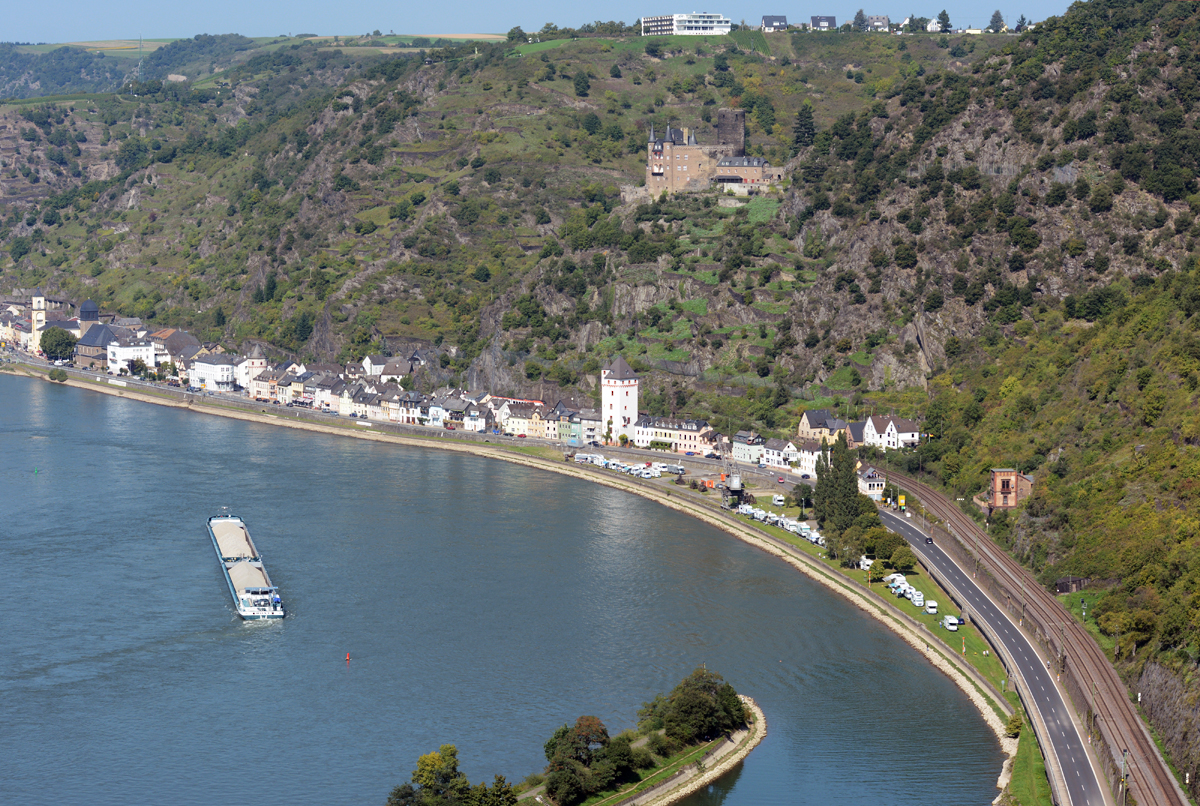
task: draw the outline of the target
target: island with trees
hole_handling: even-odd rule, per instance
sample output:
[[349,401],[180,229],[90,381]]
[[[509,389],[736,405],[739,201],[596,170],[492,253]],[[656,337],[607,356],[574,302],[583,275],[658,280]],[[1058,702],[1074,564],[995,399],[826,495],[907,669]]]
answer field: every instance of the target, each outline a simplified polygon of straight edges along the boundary
[[547,766],[515,787],[498,774],[491,784],[472,785],[459,769],[457,746],[448,744],[420,758],[410,780],[393,788],[386,806],[513,806],[521,793],[537,788],[541,798],[560,806],[573,806],[587,801],[598,804],[622,801],[633,795],[662,787],[665,800],[683,796],[689,789],[675,785],[689,778],[697,779],[710,761],[740,759],[762,736],[764,724],[753,737],[747,730],[760,722],[756,708],[717,673],[699,667],[665,695],[657,695],[639,710],[637,729],[611,736],[600,718],[587,714],[557,728],[543,745]]

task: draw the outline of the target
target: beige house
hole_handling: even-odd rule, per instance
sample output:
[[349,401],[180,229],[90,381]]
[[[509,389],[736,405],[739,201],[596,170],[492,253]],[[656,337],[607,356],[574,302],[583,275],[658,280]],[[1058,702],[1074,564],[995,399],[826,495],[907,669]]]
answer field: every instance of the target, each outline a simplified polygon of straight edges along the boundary
[[804,412],[798,425],[797,436],[802,440],[815,442],[819,444],[822,440],[832,443],[842,431],[847,428],[846,422],[836,418],[828,409],[819,409]]

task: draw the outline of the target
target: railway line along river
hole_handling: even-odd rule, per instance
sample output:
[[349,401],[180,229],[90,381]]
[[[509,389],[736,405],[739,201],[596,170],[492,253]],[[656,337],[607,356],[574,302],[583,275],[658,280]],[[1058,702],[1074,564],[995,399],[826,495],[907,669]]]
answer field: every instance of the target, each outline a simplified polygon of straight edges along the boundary
[[[409,778],[418,756],[448,742],[459,746],[461,767],[474,783],[500,773],[515,781],[544,766],[542,745],[556,727],[583,714],[597,714],[614,733],[631,725],[638,706],[704,662],[757,701],[771,722],[770,734],[739,768],[685,802],[689,804],[986,804],[992,801],[1003,756],[997,741],[965,694],[883,625],[776,559],[706,524],[631,494],[543,471],[474,456],[341,438],[203,415],[0,374],[0,635],[0,801],[26,804],[257,801],[308,804],[381,804],[393,785]],[[289,607],[288,619],[244,624],[233,611],[204,523],[222,505],[244,518]]]

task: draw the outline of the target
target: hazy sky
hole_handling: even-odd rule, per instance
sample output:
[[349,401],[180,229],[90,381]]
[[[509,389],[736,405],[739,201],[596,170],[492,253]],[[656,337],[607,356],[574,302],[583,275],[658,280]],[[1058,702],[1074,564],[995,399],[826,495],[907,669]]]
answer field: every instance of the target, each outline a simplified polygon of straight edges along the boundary
[[[596,19],[633,21],[644,15],[709,10],[754,24],[765,14],[784,14],[794,23],[817,14],[835,14],[839,24],[852,18],[862,0],[808,0],[802,4],[772,1],[752,4],[715,0],[710,3],[620,0],[593,5],[555,0],[535,0],[511,6],[505,3],[464,0],[456,4],[414,5],[363,0],[349,4],[312,0],[209,0],[199,3],[129,0],[120,4],[94,0],[46,0],[5,15],[0,38],[6,41],[57,42],[118,38],[186,37],[201,33],[240,33],[252,36],[271,36],[290,33],[357,34],[375,30],[420,34],[505,32],[515,25],[535,31],[548,21],[565,28]],[[1067,0],[1034,3],[1027,0],[924,0],[924,4],[915,0],[881,0],[862,6],[868,14],[889,14],[895,22],[911,14],[933,17],[944,7],[955,26],[986,26],[997,6],[1011,25],[1021,13],[1033,21],[1065,12]]]

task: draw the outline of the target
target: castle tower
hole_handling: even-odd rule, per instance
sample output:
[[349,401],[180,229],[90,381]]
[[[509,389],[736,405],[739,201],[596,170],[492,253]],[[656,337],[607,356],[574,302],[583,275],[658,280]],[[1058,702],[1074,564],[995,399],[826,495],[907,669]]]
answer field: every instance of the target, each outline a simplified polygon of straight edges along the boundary
[[268,363],[260,346],[256,343],[247,357],[236,369],[237,381],[242,387],[248,389],[251,381],[267,370]]
[[616,442],[622,434],[632,439],[635,422],[638,416],[638,378],[623,357],[619,355],[601,371],[601,431],[606,435],[606,439]]
[[723,108],[718,110],[717,137],[717,145],[722,146],[731,146],[735,151],[729,156],[745,156],[745,109],[731,109]]
[[46,298],[39,287],[33,292],[31,304],[31,350],[36,353],[40,348],[41,331],[46,323]]

